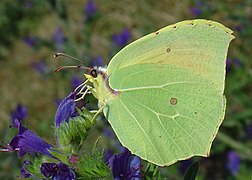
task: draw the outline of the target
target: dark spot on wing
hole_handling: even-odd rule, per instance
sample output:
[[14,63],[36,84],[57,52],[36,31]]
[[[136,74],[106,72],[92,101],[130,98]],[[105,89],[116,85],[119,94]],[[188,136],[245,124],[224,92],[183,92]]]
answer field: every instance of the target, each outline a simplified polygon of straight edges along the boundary
[[172,105],[176,105],[177,103],[177,99],[175,98],[171,98],[170,101],[171,106]]
[[158,31],[154,33],[157,35],[160,33]]
[[195,114],[197,114],[196,110],[194,113]]
[[169,48],[167,48],[166,51],[168,53],[172,50]]

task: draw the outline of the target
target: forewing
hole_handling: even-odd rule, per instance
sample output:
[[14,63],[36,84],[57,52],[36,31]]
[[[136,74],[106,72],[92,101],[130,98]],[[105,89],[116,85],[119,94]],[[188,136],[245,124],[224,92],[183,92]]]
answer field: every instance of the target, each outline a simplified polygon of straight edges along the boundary
[[212,82],[216,84],[217,88],[223,91],[224,89],[225,67],[225,63],[228,46],[230,42],[234,37],[231,35],[232,31],[221,24],[213,21],[202,20],[183,21],[166,27],[137,40],[124,48],[111,60],[108,66],[107,73],[109,75],[118,70],[129,66],[133,66],[137,64],[171,64],[179,68],[188,69],[204,76]]

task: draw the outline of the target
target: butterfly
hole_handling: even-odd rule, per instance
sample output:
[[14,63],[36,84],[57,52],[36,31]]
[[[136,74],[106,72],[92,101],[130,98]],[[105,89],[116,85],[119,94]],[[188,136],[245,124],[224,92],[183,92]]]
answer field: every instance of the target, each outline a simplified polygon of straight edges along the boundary
[[[145,36],[131,43],[125,47],[114,56],[106,68],[100,67],[87,68],[89,71],[85,75],[87,79],[82,86],[88,89],[84,94],[91,93],[98,99],[98,104],[100,108],[97,112],[103,112],[123,146],[127,147],[132,153],[152,163],[162,166],[170,165],[180,160],[188,159],[193,156],[209,156],[211,146],[213,141],[224,118],[226,103],[224,94],[226,58],[228,48],[231,41],[234,37],[230,29],[217,22],[201,19],[183,21],[171,25]],[[87,85],[88,81],[92,83],[92,86]]]

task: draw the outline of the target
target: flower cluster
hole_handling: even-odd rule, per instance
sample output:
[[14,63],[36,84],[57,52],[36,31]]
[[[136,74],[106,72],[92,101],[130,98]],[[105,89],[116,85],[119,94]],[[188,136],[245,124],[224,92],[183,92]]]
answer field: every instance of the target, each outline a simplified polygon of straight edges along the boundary
[[119,154],[109,155],[105,161],[105,154],[99,151],[95,142],[94,150],[91,154],[84,153],[80,151],[80,148],[86,139],[89,131],[96,121],[94,118],[94,114],[87,110],[84,106],[75,101],[79,94],[73,90],[59,105],[55,117],[55,130],[57,146],[48,143],[31,130],[23,126],[23,121],[27,116],[27,110],[23,105],[18,105],[15,110],[11,112],[11,119],[12,123],[11,127],[16,128],[18,132],[5,147],[0,150],[5,152],[18,151],[18,158],[28,155],[29,160],[25,160],[20,171],[23,178],[37,177],[40,178],[65,179],[72,180],[79,178],[91,178],[114,177],[114,179],[140,179],[141,177],[140,173],[141,161],[139,157],[132,155],[130,151],[123,147]]
[[76,175],[73,170],[69,168],[66,164],[61,163],[55,164],[57,163],[43,163],[41,166],[40,170],[43,175],[47,178],[58,179],[65,179],[69,180],[76,179]]
[[86,21],[90,21],[91,20],[95,17],[97,10],[97,5],[92,1],[94,0],[89,0],[85,6],[84,11],[85,11]]
[[233,151],[229,151],[227,155],[227,167],[228,171],[232,172],[231,173],[231,174],[236,175],[238,173],[240,166],[240,157],[236,152],[232,150]]
[[123,179],[132,179],[137,180],[141,179],[140,171],[141,165],[141,160],[139,157],[132,155],[130,151],[128,149],[124,148],[122,148],[121,153],[117,155],[112,156],[109,160],[109,165],[112,171],[114,179],[118,180]]
[[113,41],[116,46],[121,47],[125,46],[129,41],[131,37],[131,33],[130,33],[129,29],[126,28],[122,30],[123,31],[117,34],[114,34],[112,37]]

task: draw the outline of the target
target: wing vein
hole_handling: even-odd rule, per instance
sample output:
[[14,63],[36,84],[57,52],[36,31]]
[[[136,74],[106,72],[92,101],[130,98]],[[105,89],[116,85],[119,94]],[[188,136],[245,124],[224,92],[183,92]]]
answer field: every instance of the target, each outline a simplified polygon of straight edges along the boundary
[[126,110],[135,121],[138,126],[139,126],[141,130],[148,140],[155,151],[161,162],[162,161],[163,163],[163,160],[157,150],[157,147],[155,146],[154,145],[145,131],[142,127],[141,124],[140,125],[137,119],[127,107],[122,101],[122,100],[119,99],[119,103],[120,101],[121,103]]
[[[166,134],[169,138],[178,148],[181,152],[181,153],[186,154],[178,145],[172,138],[167,131],[164,126],[162,122],[161,121],[160,116],[159,118],[159,113],[158,113],[155,111],[151,109],[143,104],[139,102],[135,101],[137,103],[151,112],[156,115],[162,128],[163,128]],[[175,155],[176,155],[176,153],[172,153]],[[171,117],[170,117],[171,119],[173,118]]]
[[[137,103],[143,107],[147,109],[156,115],[157,115],[159,122],[160,123],[162,127],[165,131],[167,135],[172,141],[181,151],[181,152],[185,154],[182,150],[177,144],[170,136],[163,125],[159,116],[164,116],[169,118],[173,120],[179,128],[189,136],[195,143],[196,144],[197,144],[199,148],[200,150],[201,148],[202,147],[198,145],[198,142],[194,141],[196,140],[182,127],[174,118],[176,117],[169,116],[164,114],[161,114],[151,109],[143,104],[139,102],[135,101]],[[189,147],[191,151],[192,154],[193,152],[190,146]],[[180,116],[180,114],[176,111],[178,116]],[[183,140],[185,144],[187,144],[184,139],[181,140]]]
[[170,85],[179,84],[205,84],[203,83],[195,82],[181,81],[179,82],[172,82],[161,85],[153,86],[145,86],[133,88],[121,89],[118,91],[123,92],[134,91],[138,90],[153,89],[165,89],[163,88]]

